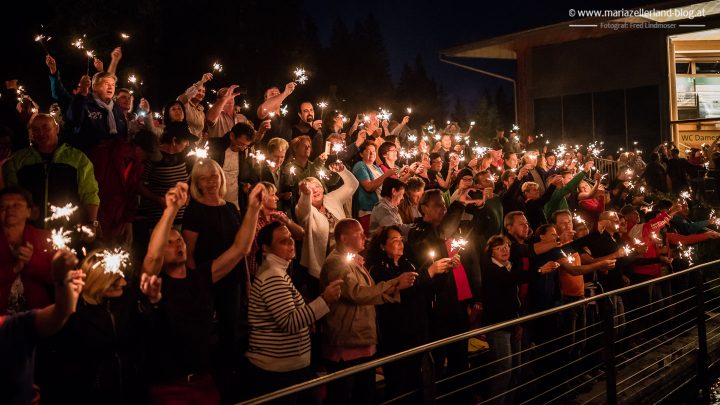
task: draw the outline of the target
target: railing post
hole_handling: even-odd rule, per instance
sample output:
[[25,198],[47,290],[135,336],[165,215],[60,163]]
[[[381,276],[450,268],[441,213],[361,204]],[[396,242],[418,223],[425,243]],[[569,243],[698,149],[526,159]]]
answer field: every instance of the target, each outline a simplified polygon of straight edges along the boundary
[[697,359],[698,371],[697,380],[703,396],[703,403],[710,403],[710,390],[708,366],[708,348],[707,343],[706,320],[704,297],[704,273],[702,267],[695,272],[696,282],[696,294],[697,300],[696,305],[696,309],[698,336],[698,355]]
[[617,372],[615,362],[615,333],[613,305],[611,296],[599,301],[603,326],[604,355],[606,386],[606,403],[610,405],[617,405]]
[[435,404],[436,390],[435,367],[431,352],[428,351],[422,354],[421,363],[421,385],[420,387],[421,403],[425,405],[430,405]]

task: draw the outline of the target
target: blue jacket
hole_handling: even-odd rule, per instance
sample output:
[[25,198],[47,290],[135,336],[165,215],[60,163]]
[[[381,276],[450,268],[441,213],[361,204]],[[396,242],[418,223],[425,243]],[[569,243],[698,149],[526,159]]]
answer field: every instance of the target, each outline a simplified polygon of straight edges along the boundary
[[[100,141],[114,137],[110,133],[107,121],[107,111],[102,107],[98,105],[92,95],[84,96],[78,93],[73,99],[66,113],[66,122],[72,130],[68,137],[67,141],[73,146],[79,149],[87,154],[93,147],[97,145]],[[113,109],[117,130],[117,135],[127,140],[128,128],[128,124],[123,113],[117,105],[114,105]]]

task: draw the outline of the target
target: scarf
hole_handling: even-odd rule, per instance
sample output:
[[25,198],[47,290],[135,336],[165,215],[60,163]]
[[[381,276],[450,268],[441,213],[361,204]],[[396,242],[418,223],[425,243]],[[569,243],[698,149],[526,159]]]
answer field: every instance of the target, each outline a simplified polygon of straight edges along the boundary
[[93,98],[98,105],[106,110],[107,114],[107,118],[109,130],[109,134],[117,134],[118,132],[114,115],[113,110],[114,105],[114,101],[112,100],[108,103],[104,102],[93,93]]

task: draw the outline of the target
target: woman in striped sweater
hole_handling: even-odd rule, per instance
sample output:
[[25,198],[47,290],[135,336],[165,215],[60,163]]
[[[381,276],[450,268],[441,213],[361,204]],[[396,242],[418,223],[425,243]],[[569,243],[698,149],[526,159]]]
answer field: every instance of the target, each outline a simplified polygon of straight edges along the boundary
[[[253,369],[251,387],[255,396],[289,386],[310,378],[310,344],[309,327],[330,311],[329,307],[339,299],[341,279],[329,284],[320,297],[307,304],[293,285],[287,271],[288,266],[295,255],[295,242],[288,228],[279,222],[272,222],[260,230],[257,237],[257,242],[263,253],[263,260],[257,272],[251,289],[248,318],[250,327],[249,349],[246,355]],[[296,403],[297,397],[285,397],[284,403]]]

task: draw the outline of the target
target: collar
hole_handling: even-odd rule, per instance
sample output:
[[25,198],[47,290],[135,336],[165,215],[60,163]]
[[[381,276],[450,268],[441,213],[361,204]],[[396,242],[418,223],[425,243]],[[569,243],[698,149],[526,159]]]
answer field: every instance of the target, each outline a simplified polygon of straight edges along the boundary
[[290,262],[275,255],[271,253],[269,253],[264,256],[264,260],[263,264],[267,263],[267,266],[270,267],[285,270],[289,267]]
[[507,271],[511,271],[512,267],[512,265],[508,260],[507,264],[503,264],[494,258],[491,258],[491,261],[496,265],[499,267],[508,269],[507,270]]

